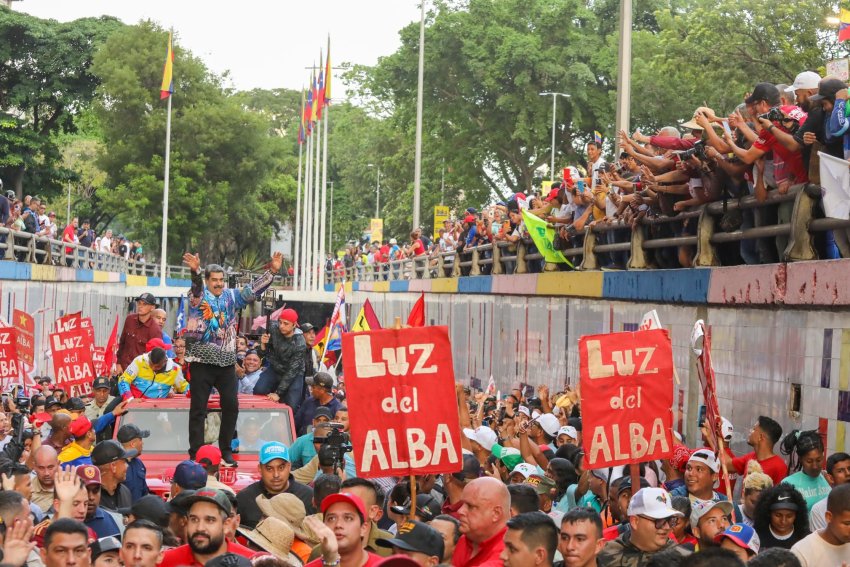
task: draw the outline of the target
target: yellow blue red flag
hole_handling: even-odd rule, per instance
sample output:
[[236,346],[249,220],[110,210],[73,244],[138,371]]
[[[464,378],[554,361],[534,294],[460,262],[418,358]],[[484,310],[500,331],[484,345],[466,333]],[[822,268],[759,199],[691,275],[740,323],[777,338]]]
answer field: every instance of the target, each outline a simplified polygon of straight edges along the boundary
[[161,88],[161,100],[165,99],[172,95],[174,91],[173,80],[173,64],[174,56],[172,44],[172,34],[169,32],[167,51]]

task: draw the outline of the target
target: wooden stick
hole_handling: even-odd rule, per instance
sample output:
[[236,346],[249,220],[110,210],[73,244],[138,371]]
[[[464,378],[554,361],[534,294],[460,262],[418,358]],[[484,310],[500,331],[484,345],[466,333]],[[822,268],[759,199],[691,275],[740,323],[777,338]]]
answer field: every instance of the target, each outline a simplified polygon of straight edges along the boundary
[[725,452],[723,436],[718,436],[718,452],[717,457],[719,458],[721,465],[721,470],[723,471],[725,484],[725,489],[728,500],[733,504],[732,517],[732,523],[736,523],[737,519],[735,515],[735,509],[729,476],[729,472],[724,459],[723,456]]
[[630,468],[631,490],[632,497],[640,489],[640,462],[634,462],[629,464]]
[[415,516],[417,508],[416,502],[417,496],[417,486],[416,479],[415,475],[411,474],[410,477],[410,507],[409,518],[411,521],[415,520]]

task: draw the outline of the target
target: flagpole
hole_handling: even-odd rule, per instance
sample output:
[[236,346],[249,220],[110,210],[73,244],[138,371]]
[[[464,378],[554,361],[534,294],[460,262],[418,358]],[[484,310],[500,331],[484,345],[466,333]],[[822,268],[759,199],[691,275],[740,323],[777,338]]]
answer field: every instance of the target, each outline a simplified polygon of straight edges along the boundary
[[[320,236],[320,257],[324,263],[326,247],[327,200],[327,166],[328,158],[327,154],[328,136],[329,106],[324,109],[324,115],[323,119],[324,125],[322,158],[323,162],[322,169],[321,199]],[[320,289],[323,289],[325,280],[324,270],[321,270],[321,275],[319,279],[319,283]]]
[[[299,156],[298,169],[297,188],[296,211],[296,225],[293,234],[293,283],[292,281],[293,290],[298,290],[299,280],[299,275],[298,271],[300,258],[299,249],[300,240],[301,210],[302,174],[302,166],[303,140],[299,140]],[[303,114],[303,103],[302,105],[302,116]]]
[[161,256],[160,267],[160,286],[166,286],[166,277],[168,222],[169,187],[170,175],[170,145],[171,123],[172,100],[173,94],[169,94],[167,104],[166,144],[165,147],[164,180],[163,207],[162,230]]
[[305,165],[306,184],[305,205],[304,247],[304,258],[303,262],[304,270],[303,275],[304,279],[303,288],[306,292],[311,286],[311,273],[310,266],[312,262],[312,250],[310,234],[310,227],[312,223],[312,167],[311,167],[314,142],[314,136],[310,135],[308,139],[307,157]]
[[320,177],[320,168],[321,162],[320,158],[322,138],[321,131],[321,119],[316,124],[316,132],[317,136],[315,152],[314,197],[313,208],[314,221],[313,232],[313,245],[315,253],[315,260],[313,285],[312,290],[319,291],[320,272],[323,270],[324,258],[319,256],[319,233],[321,188],[318,184]]

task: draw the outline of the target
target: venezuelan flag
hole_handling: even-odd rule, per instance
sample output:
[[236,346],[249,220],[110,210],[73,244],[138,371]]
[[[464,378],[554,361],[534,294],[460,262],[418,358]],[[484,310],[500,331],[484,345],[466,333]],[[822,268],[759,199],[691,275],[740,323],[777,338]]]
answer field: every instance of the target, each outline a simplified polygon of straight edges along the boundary
[[312,113],[313,99],[313,95],[312,90],[306,88],[306,104],[303,110],[302,121],[305,127],[307,136],[309,136],[312,132],[312,124],[311,119]]
[[174,91],[173,80],[173,65],[174,55],[172,45],[172,34],[169,32],[167,51],[163,77],[161,87],[161,100],[165,99],[172,95]]
[[602,134],[598,131],[594,131],[594,140],[596,143],[601,145],[603,140]]
[[840,14],[840,19],[838,39],[840,42],[850,40],[850,10],[841,7]]
[[331,69],[330,46],[330,39],[328,36],[328,42],[326,63],[324,77],[324,104],[329,106],[331,99]]
[[324,97],[325,93],[324,86],[324,68],[322,64],[322,55],[320,50],[320,55],[319,62],[320,62],[318,79],[317,92],[317,117],[320,121],[322,117],[322,110],[324,106]]
[[305,116],[305,107],[306,101],[305,97],[305,93],[302,89],[302,99],[300,119],[299,129],[298,136],[298,143],[302,144],[306,141],[305,122],[304,118]]
[[315,123],[318,119],[318,88],[317,81],[314,68],[312,79],[312,90],[311,109],[310,120]]

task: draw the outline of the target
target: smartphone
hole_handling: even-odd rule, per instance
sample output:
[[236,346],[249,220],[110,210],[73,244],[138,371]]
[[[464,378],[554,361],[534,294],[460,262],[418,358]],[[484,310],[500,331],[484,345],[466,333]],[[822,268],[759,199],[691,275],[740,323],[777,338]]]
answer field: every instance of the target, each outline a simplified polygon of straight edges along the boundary
[[581,179],[576,181],[576,186],[579,192],[584,192],[585,188],[585,183],[583,179]]
[[699,409],[698,418],[698,424],[697,422],[698,429],[702,427],[705,421],[706,413],[706,407],[705,405],[701,405]]
[[727,134],[728,134],[730,138],[733,137],[733,136],[728,120],[723,120],[722,123],[723,128],[726,133]]

